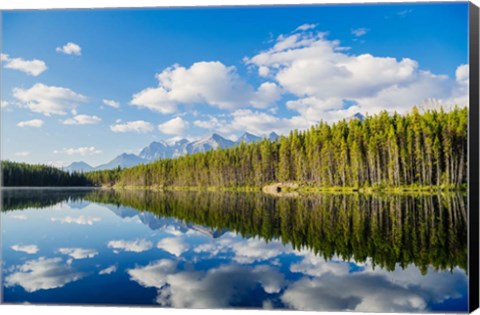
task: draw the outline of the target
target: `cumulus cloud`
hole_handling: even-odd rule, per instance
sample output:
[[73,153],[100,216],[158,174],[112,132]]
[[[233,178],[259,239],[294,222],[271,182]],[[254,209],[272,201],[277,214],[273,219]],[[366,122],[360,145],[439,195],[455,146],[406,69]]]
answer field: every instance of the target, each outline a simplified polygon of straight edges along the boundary
[[22,252],[29,254],[36,254],[39,250],[39,249],[37,245],[15,245],[11,246],[11,248],[12,250]]
[[93,146],[89,146],[91,147],[68,148],[64,148],[61,150],[54,150],[53,153],[56,154],[78,155],[84,156],[98,154],[102,153],[102,151],[97,149]]
[[1,54],[1,61],[4,62],[4,67],[10,69],[21,71],[29,75],[33,76],[37,76],[39,75],[48,69],[45,62],[41,60],[36,59],[32,60],[25,60],[21,58],[11,58],[6,54]]
[[61,218],[51,218],[52,223],[53,222],[57,222],[70,224],[72,223],[82,225],[92,225],[96,222],[100,222],[102,220],[101,219],[97,217],[93,217],[81,215],[77,217],[74,217],[68,216]]
[[11,104],[7,101],[3,100],[2,100],[0,102],[0,108],[5,108]]
[[235,110],[227,117],[223,118],[211,117],[207,120],[198,120],[194,121],[194,125],[198,127],[210,130],[214,130],[221,133],[228,134],[236,132],[242,132],[246,131],[258,135],[264,135],[273,131],[279,134],[287,134],[293,129],[297,129],[304,130],[316,122],[309,117],[308,119],[302,116],[294,116],[290,118],[282,118],[260,111],[253,111],[249,109]]
[[151,123],[141,120],[137,120],[139,121],[133,121],[124,123],[120,123],[110,126],[110,129],[114,132],[118,132],[122,133],[129,132],[143,133],[147,133],[153,130],[153,126]]
[[352,30],[352,34],[356,36],[356,37],[360,37],[366,34],[370,30],[366,28],[357,28],[359,29],[354,29]]
[[306,31],[312,29],[313,29],[318,25],[314,24],[303,24],[296,28],[296,31]]
[[35,292],[41,290],[45,290],[57,288],[61,288],[68,283],[79,280],[84,277],[84,274],[76,271],[67,265],[63,263],[61,258],[49,258],[42,257],[38,259],[27,261],[22,265],[14,267],[15,271],[5,277],[5,287],[12,287],[18,285],[28,292]]
[[33,127],[38,128],[43,126],[44,122],[43,120],[38,119],[35,119],[27,121],[22,121],[18,123],[17,124],[18,127]]
[[49,86],[39,83],[37,83],[29,89],[14,88],[12,92],[13,97],[17,99],[21,107],[25,107],[34,112],[40,113],[47,116],[54,115],[64,115],[70,110],[80,103],[86,102],[87,98],[86,97],[67,88],[53,86]]
[[81,48],[79,45],[72,42],[68,42],[68,43],[61,47],[57,47],[56,50],[56,52],[63,53],[63,54],[80,56],[81,54]]
[[117,266],[115,265],[113,265],[108,267],[104,269],[103,268],[100,272],[99,270],[99,275],[107,275],[113,273],[117,271]]
[[[326,39],[326,33],[302,32],[287,36],[279,36],[273,47],[245,60],[248,65],[258,67],[260,73],[268,76],[275,81],[283,91],[297,97],[287,102],[287,107],[298,112],[304,118],[311,121],[325,120],[330,121],[346,118],[357,112],[374,114],[382,110],[396,111],[403,113],[427,99],[436,99],[443,103],[448,103],[454,95],[458,100],[458,82],[445,75],[435,74],[429,71],[422,70],[416,61],[408,58],[400,59],[363,54],[357,55],[347,52],[349,48],[341,46],[339,41]],[[456,77],[465,78],[465,68],[460,68]],[[359,30],[356,34],[363,34],[366,30]]]
[[123,240],[113,240],[108,242],[108,247],[111,248],[119,250],[123,250],[127,252],[135,252],[137,253],[146,251],[151,249],[152,247],[152,242],[148,241],[144,239],[140,239],[140,240],[129,241]]
[[115,108],[119,108],[120,106],[119,102],[114,100],[107,99],[103,99],[102,101],[105,105]]
[[182,255],[182,253],[183,253],[188,250],[188,245],[183,242],[181,238],[177,237],[173,237],[175,238],[164,238],[157,243],[157,248],[162,249],[178,257]]
[[73,117],[63,121],[63,124],[68,125],[79,125],[94,124],[98,124],[101,120],[102,119],[97,116],[81,115],[77,115]]
[[22,152],[18,152],[14,153],[14,156],[23,157],[25,157],[31,155],[31,153],[27,151],[20,151]]
[[62,254],[68,255],[74,259],[81,259],[92,258],[98,255],[98,251],[97,251],[93,249],[73,248],[61,248],[57,250]]
[[137,267],[127,271],[131,279],[146,287],[153,287],[158,289],[157,303],[163,306],[170,306],[182,308],[216,308],[229,306],[232,300],[248,296],[259,283],[265,292],[270,294],[280,292],[285,283],[285,279],[281,273],[268,266],[259,266],[255,267],[235,265],[222,266],[205,271],[184,271],[178,270],[176,261],[164,259],[150,264],[144,267]]
[[159,83],[158,87],[151,88],[147,88],[135,94],[130,103],[135,106],[147,108],[151,110],[165,114],[175,113],[179,104],[207,104],[222,109],[234,109],[246,106],[257,106],[259,103],[262,107],[266,106],[265,102],[271,100],[267,97],[276,97],[276,93],[272,94],[271,87],[266,86],[263,90],[257,91],[238,75],[236,68],[232,66],[226,66],[222,63],[218,61],[207,62],[203,61],[192,64],[190,68],[186,68],[179,65],[175,65],[157,74],[156,77]]
[[188,121],[183,120],[181,117],[176,117],[162,124],[158,124],[158,128],[162,133],[172,135],[181,135],[185,132],[189,125]]

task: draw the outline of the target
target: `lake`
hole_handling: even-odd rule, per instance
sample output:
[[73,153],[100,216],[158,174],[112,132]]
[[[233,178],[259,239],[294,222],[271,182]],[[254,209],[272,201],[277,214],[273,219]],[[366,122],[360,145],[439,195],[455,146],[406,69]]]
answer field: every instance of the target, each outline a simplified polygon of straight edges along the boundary
[[467,311],[468,295],[467,256],[467,196],[462,194],[324,194],[290,198],[276,198],[259,193],[118,191],[74,189],[3,189],[1,218],[3,258],[2,273],[4,303],[119,305],[154,306],[188,308],[249,308],[386,312]]

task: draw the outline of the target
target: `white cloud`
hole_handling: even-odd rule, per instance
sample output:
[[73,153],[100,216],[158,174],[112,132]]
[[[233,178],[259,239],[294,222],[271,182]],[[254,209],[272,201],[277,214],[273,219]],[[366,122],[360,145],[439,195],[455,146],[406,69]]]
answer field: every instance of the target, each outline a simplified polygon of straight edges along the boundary
[[11,104],[7,101],[3,100],[2,100],[0,102],[0,108],[5,108]]
[[100,272],[99,270],[99,275],[107,275],[113,273],[117,271],[117,266],[115,265],[113,265],[108,267],[104,269],[103,268]]
[[242,132],[246,131],[258,135],[264,135],[273,131],[279,134],[288,134],[293,129],[305,129],[311,126],[316,121],[307,119],[301,116],[294,116],[290,118],[282,118],[258,111],[254,111],[247,109],[242,110],[235,110],[230,116],[223,119],[220,119],[216,117],[211,117],[207,120],[200,120],[194,121],[194,125],[201,128],[212,130],[222,133],[227,134],[235,132]]
[[[189,69],[178,65],[168,68],[155,76],[159,82],[159,86],[155,88],[147,88],[134,95],[130,104],[140,107],[144,107],[154,111],[166,114],[176,113],[178,104],[207,104],[222,109],[234,109],[249,106],[255,106],[256,102],[260,102],[264,108],[265,97],[263,90],[256,93],[255,89],[239,76],[235,67],[231,66],[229,67],[217,61],[211,62],[198,62],[193,64]],[[257,94],[261,95],[262,99],[257,99]]]
[[105,105],[115,108],[119,108],[120,106],[119,102],[114,100],[104,99],[102,101]]
[[110,129],[114,132],[119,132],[123,133],[128,132],[145,133],[149,132],[153,130],[153,126],[151,123],[141,120],[137,120],[139,121],[135,121],[127,122],[122,124],[118,124],[110,126]]
[[258,69],[258,73],[260,77],[267,77],[270,73],[270,72],[269,68],[264,66],[260,66]]
[[140,240],[131,241],[121,240],[113,240],[108,242],[108,247],[111,248],[116,249],[120,249],[129,252],[143,252],[151,249],[152,247],[152,242],[148,241],[144,239],[140,239]]
[[177,237],[173,237],[175,238],[164,238],[157,243],[157,248],[162,249],[178,257],[182,255],[182,253],[183,253],[188,250],[188,245],[183,242],[181,238]]
[[461,83],[468,83],[469,79],[469,65],[467,64],[463,64],[459,66],[458,66],[456,70],[456,80]]
[[68,255],[74,259],[81,259],[92,258],[98,255],[98,251],[97,251],[93,249],[73,248],[61,248],[57,250],[62,254]]
[[72,118],[66,119],[67,120],[63,121],[63,124],[68,125],[79,125],[92,124],[96,124],[100,122],[101,120],[102,119],[97,116],[81,115],[77,115]]
[[61,150],[54,150],[53,153],[56,154],[78,155],[84,156],[103,153],[102,152],[102,151],[97,149],[93,146],[89,146],[91,147],[68,148],[64,148]]
[[177,270],[177,263],[173,261],[164,259],[150,264],[144,267],[138,267],[127,271],[132,280],[145,287],[153,287],[158,289],[157,303],[163,306],[170,306],[180,308],[215,308],[228,306],[234,298],[246,298],[259,283],[264,291],[271,294],[280,292],[285,283],[285,279],[281,273],[268,266],[258,266],[254,267],[235,265],[222,266],[205,271],[185,271]]
[[27,121],[22,121],[18,123],[17,124],[18,127],[33,127],[38,128],[43,126],[44,122],[43,120],[38,119],[35,119]]
[[62,258],[54,258],[46,259],[44,256],[36,260],[30,260],[19,266],[15,266],[15,271],[5,277],[5,287],[11,287],[18,285],[24,288],[24,290],[31,293],[40,290],[45,290],[57,288],[60,288],[69,283],[80,279],[85,275],[72,269],[67,265],[62,263]]
[[29,156],[31,153],[27,151],[21,151],[23,152],[18,152],[14,153],[15,156],[24,157]]
[[[284,92],[292,94],[298,98],[287,102],[287,107],[300,113],[303,118],[310,121],[317,121],[321,119],[329,121],[345,118],[356,112],[374,114],[384,109],[403,113],[410,110],[412,106],[418,105],[427,99],[435,99],[444,104],[454,99],[459,100],[468,93],[457,88],[460,83],[445,75],[439,75],[421,69],[416,61],[408,58],[399,59],[375,56],[368,54],[357,55],[344,52],[349,49],[340,45],[339,41],[327,40],[324,33],[297,33],[289,36],[279,36],[273,47],[246,60],[247,65],[257,66],[259,71],[275,81]],[[458,69],[457,78],[465,78],[465,67]],[[354,104],[350,108],[344,104]]]
[[182,135],[188,127],[189,125],[188,121],[183,120],[181,117],[176,117],[162,124],[158,125],[158,128],[162,133],[172,135]]
[[33,76],[37,76],[39,75],[48,69],[45,62],[41,60],[36,59],[32,60],[25,60],[21,58],[11,58],[5,54],[1,54],[1,62],[5,62],[4,67],[10,69],[21,71],[29,75]]
[[296,28],[296,31],[306,31],[312,29],[313,29],[318,25],[314,24],[304,24]]
[[356,37],[360,37],[366,34],[370,30],[366,28],[357,28],[359,29],[354,29],[352,30],[352,34],[356,36]]
[[96,217],[92,217],[81,215],[78,217],[74,217],[68,216],[61,218],[51,218],[52,223],[53,222],[57,222],[70,224],[72,223],[82,225],[92,225],[96,222],[100,222],[101,220],[100,218]]
[[275,83],[269,82],[263,82],[259,87],[255,94],[255,97],[251,101],[252,106],[259,108],[266,108],[274,104],[280,99],[282,91]]
[[49,86],[39,83],[37,83],[29,89],[15,88],[12,90],[13,97],[20,101],[20,106],[25,107],[34,112],[40,113],[49,116],[53,114],[58,115],[64,115],[79,103],[86,102],[87,98],[85,96],[76,93],[68,88]]
[[15,245],[11,246],[11,248],[12,250],[22,252],[29,254],[36,254],[39,250],[39,249],[37,245]]
[[80,56],[81,54],[81,47],[78,45],[72,42],[70,42],[61,47],[57,47],[56,50],[56,52],[63,53],[63,54]]

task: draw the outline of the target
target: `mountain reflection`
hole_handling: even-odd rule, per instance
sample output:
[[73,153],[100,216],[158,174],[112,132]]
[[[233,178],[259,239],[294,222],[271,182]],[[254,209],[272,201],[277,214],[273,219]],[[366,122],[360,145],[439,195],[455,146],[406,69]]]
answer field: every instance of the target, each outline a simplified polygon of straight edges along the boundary
[[391,271],[398,266],[404,268],[412,263],[425,273],[429,265],[439,270],[448,270],[457,266],[467,270],[467,221],[466,196],[459,194],[440,194],[436,195],[406,194],[375,195],[353,194],[324,194],[304,196],[297,198],[276,198],[254,193],[176,192],[156,192],[144,190],[49,191],[48,195],[40,191],[28,192],[13,190],[3,192],[4,211],[31,207],[42,208],[60,202],[85,200],[103,204],[120,217],[137,217],[153,230],[169,228],[181,233],[192,229],[216,238],[228,231],[233,231],[246,238],[259,237],[266,241],[278,239],[284,244],[291,244],[294,249],[308,249],[328,260],[335,256],[347,261],[365,262],[368,258],[376,265]]
[[290,198],[276,198],[254,193],[175,192],[93,190],[89,191],[19,190],[3,190],[4,211],[2,215],[3,225],[3,277],[4,301],[12,303],[40,303],[134,305],[158,305],[166,307],[211,308],[237,307],[246,308],[285,308],[301,310],[338,310],[391,312],[437,310],[465,311],[467,304],[467,283],[466,266],[467,252],[466,197],[458,194],[424,195],[404,195],[319,194]]
[[466,271],[467,265],[467,228],[466,197],[459,194],[415,195],[404,195],[321,194],[288,199],[279,199],[253,193],[175,192],[162,193],[149,191],[95,191],[85,196],[86,199],[97,202],[129,206],[143,212],[154,213],[156,218],[149,216],[148,226],[152,226],[152,221],[164,223],[165,218],[174,218],[186,223],[180,223],[189,228],[200,225],[213,236],[221,234],[226,230],[234,231],[247,238],[260,237],[266,241],[280,239],[283,244],[291,244],[294,249],[308,249],[328,260],[337,255],[344,260],[352,259],[358,262],[364,262],[370,257],[373,264],[393,271],[397,265],[403,268],[412,263],[418,267],[425,273],[429,265],[441,270],[450,269],[459,266]]

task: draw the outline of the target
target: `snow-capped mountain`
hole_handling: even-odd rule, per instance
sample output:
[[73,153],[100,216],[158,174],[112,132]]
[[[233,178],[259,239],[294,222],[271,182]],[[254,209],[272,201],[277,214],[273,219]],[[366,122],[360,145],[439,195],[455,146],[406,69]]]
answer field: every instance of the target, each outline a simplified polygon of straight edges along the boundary
[[88,164],[82,161],[78,161],[80,162],[75,162],[71,163],[68,167],[65,168],[65,171],[72,172],[88,172],[94,170],[94,168]]
[[93,167],[84,162],[75,162],[65,168],[65,170],[70,172],[79,171],[88,172],[86,171],[113,169],[119,167],[123,168],[128,167],[132,167],[144,163],[148,163],[160,159],[175,158],[180,156],[222,148],[230,148],[242,143],[252,143],[260,141],[266,138],[272,141],[278,140],[278,135],[273,132],[266,136],[262,137],[246,132],[235,142],[234,142],[215,133],[209,136],[193,141],[189,141],[186,139],[182,139],[172,144],[162,141],[157,141],[150,143],[147,147],[143,148],[138,155],[123,153],[108,163]]
[[134,154],[130,154],[124,153],[115,158],[111,161],[105,164],[95,167],[95,170],[101,170],[114,169],[118,167],[125,168],[131,167],[144,163],[148,162]]
[[237,141],[237,143],[245,142],[246,143],[252,143],[257,142],[262,140],[264,138],[251,134],[252,133],[245,132]]
[[348,118],[347,119],[347,120],[358,119],[361,121],[364,121],[365,117],[365,116],[358,112]]
[[275,141],[278,140],[279,136],[275,132],[271,132],[268,136],[267,138],[271,141]]
[[211,136],[189,143],[186,147],[187,153],[192,154],[192,153],[205,152],[210,150],[214,150],[218,148],[229,148],[234,146],[235,142],[224,138],[217,134],[212,134]]

